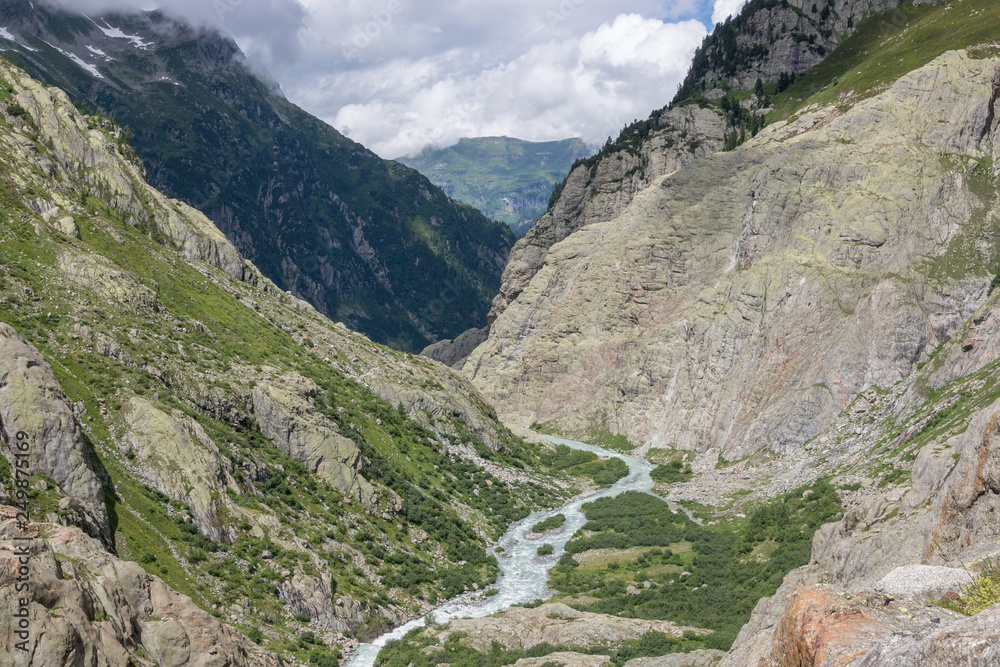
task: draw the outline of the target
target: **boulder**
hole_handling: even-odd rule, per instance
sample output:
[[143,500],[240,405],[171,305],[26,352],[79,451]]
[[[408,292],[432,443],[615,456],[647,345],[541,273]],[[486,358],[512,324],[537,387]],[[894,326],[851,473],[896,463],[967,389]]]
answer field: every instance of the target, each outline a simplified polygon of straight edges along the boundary
[[310,400],[319,393],[319,388],[310,380],[296,373],[289,373],[255,388],[252,397],[254,414],[263,434],[284,452],[307,467],[310,471],[325,479],[335,488],[371,509],[376,508],[378,501],[374,488],[361,474],[364,463],[360,451],[355,443],[340,434],[337,426],[318,412]]
[[916,565],[909,565],[896,568],[875,584],[875,590],[891,595],[906,596],[916,598],[941,598],[947,593],[961,593],[962,587],[975,579],[970,572],[962,569],[938,566]]
[[[32,585],[27,594],[31,631],[27,646],[33,666],[87,665],[91,667],[120,667],[158,665],[165,667],[281,667],[284,663],[276,655],[266,652],[195,605],[191,599],[170,589],[162,580],[144,571],[140,565],[122,561],[105,551],[101,544],[76,528],[47,524],[34,524],[28,528],[34,538],[30,543]],[[14,508],[0,508],[4,520],[0,525],[0,602],[5,610],[16,610],[22,593],[15,589],[18,556],[14,553],[12,537],[22,534],[11,518]],[[0,624],[0,665],[18,665],[17,642],[10,623]]]
[[[92,536],[100,536],[107,544],[111,543],[103,483],[92,465],[91,449],[76,421],[72,404],[56,379],[52,369],[41,354],[9,325],[0,323],[0,437],[5,458],[15,467],[15,450],[20,442],[26,442],[30,473],[48,476],[58,485],[62,493],[76,501],[81,526]],[[23,432],[27,437],[24,441],[17,436]]]

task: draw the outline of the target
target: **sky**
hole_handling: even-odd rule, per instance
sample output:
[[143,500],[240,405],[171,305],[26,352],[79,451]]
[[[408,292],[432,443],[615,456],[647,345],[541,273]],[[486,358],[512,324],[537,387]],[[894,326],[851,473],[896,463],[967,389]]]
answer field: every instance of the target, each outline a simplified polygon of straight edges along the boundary
[[596,146],[628,124],[669,103],[685,74],[694,52],[714,24],[739,11],[745,0],[451,0],[447,2],[404,0],[46,0],[69,9],[92,12],[113,9],[160,9],[196,23],[216,25],[234,37],[251,60],[270,71],[289,99],[387,159],[412,154],[427,146],[446,147],[465,137],[504,135],[538,142],[579,136]]

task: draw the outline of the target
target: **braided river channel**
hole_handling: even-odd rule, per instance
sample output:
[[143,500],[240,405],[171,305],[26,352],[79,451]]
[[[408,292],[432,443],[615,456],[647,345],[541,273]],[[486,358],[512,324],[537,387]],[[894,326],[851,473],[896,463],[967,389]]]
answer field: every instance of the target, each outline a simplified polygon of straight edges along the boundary
[[[504,549],[505,558],[496,553],[501,573],[493,587],[499,592],[483,600],[470,601],[480,593],[465,594],[448,601],[425,616],[409,622],[357,648],[346,663],[347,667],[373,667],[380,650],[390,641],[400,639],[413,629],[424,627],[431,619],[438,624],[457,618],[480,618],[504,611],[510,607],[552,597],[553,593],[548,587],[549,573],[565,550],[566,543],[587,522],[581,506],[600,498],[613,497],[628,491],[650,492],[653,484],[650,473],[656,466],[645,460],[583,443],[549,436],[543,436],[552,443],[595,453],[601,457],[621,459],[628,465],[629,474],[608,489],[583,497],[577,497],[558,509],[536,513],[511,525],[497,545]],[[525,540],[534,524],[561,513],[567,517],[562,532],[547,535],[544,540]],[[545,543],[554,545],[554,554],[544,557],[537,557],[537,548]]]

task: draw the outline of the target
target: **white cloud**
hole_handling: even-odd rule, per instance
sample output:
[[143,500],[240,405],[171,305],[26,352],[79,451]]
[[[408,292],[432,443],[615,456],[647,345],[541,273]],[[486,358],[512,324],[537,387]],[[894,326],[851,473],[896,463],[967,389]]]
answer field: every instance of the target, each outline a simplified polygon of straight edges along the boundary
[[[707,28],[691,16],[707,17],[712,0],[459,0],[419,3],[415,0],[43,0],[73,10],[95,12],[111,9],[159,9],[197,23],[218,25],[234,36],[251,60],[268,68],[290,99],[385,157],[397,157],[431,144],[448,145],[462,137],[505,134],[531,140],[547,140],[578,136],[595,143],[618,133],[622,126],[669,102]],[[717,13],[721,3],[735,0],[714,0]]]
[[730,16],[736,16],[742,8],[747,0],[715,0],[714,9],[712,15],[712,25],[724,22]]
[[385,36],[386,46],[376,45],[374,37],[382,37],[370,25],[373,38],[360,52],[365,62],[348,61],[349,67],[319,76],[298,78],[300,85],[286,89],[289,97],[386,158],[412,153],[429,144],[448,145],[465,136],[507,135],[537,141],[579,136],[595,144],[618,132],[622,126],[668,103],[687,70],[692,54],[707,33],[703,24],[694,20],[672,23],[635,14],[620,14],[588,31],[570,29],[573,16],[542,14],[524,23],[525,32],[541,31],[543,39],[525,40],[515,48],[489,48],[492,44],[458,43],[439,53],[409,55],[393,45],[405,35]]

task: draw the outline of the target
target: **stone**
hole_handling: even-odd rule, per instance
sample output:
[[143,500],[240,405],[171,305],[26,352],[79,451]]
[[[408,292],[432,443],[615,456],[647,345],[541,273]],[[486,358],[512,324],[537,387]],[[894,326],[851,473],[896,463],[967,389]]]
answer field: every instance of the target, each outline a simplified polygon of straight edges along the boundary
[[543,643],[555,646],[604,646],[638,639],[648,631],[659,631],[673,637],[679,637],[688,632],[702,635],[709,634],[708,630],[679,626],[668,621],[653,621],[581,612],[560,603],[547,603],[533,609],[514,607],[497,616],[478,619],[454,619],[442,630],[428,629],[443,642],[452,632],[463,632],[469,635],[461,640],[463,644],[480,651],[488,652],[493,641],[497,641],[507,649],[527,649]]
[[539,658],[523,658],[514,663],[514,667],[542,667],[553,664],[563,667],[605,667],[613,664],[610,656],[581,654],[570,652],[555,652]]
[[[169,589],[160,578],[146,573],[139,564],[125,562],[106,552],[102,544],[76,528],[33,523],[29,529],[36,535],[45,534],[31,541],[32,586],[29,590],[29,616],[33,629],[28,643],[33,665],[87,664],[96,667],[125,667],[152,663],[175,667],[281,667],[285,663],[277,656],[263,650],[195,605],[191,599]],[[0,527],[0,603],[7,609],[17,609],[17,599],[26,594],[15,590],[18,559],[13,550],[11,538],[21,532],[6,512]],[[10,623],[0,626],[0,664],[20,664],[13,650],[16,643]]]
[[228,498],[229,491],[242,496],[242,491],[232,475],[234,468],[233,462],[221,454],[217,446],[198,423],[179,410],[163,411],[145,399],[133,396],[125,410],[124,431],[119,447],[125,456],[134,458],[137,464],[136,472],[154,488],[188,507],[195,524],[209,537],[216,541],[229,542],[236,538],[234,517],[239,517],[243,511]]
[[377,500],[374,488],[360,473],[363,466],[361,453],[354,442],[340,435],[338,427],[316,411],[309,399],[320,391],[313,382],[294,372],[253,389],[253,412],[263,434],[288,455],[305,465],[312,472],[326,479],[333,487],[354,498],[370,509],[376,507]]
[[[93,536],[99,536],[110,545],[110,530],[102,483],[92,466],[90,449],[74,416],[73,405],[58,382],[51,367],[38,350],[7,324],[0,323],[0,438],[5,458],[15,467],[15,453],[20,453],[18,442],[24,442],[32,473],[46,475],[57,483],[62,493],[76,501],[73,506],[80,526]],[[18,437],[19,432],[27,435],[24,441]]]
[[911,597],[942,598],[948,593],[961,593],[962,587],[972,582],[975,577],[966,570],[948,567],[921,565],[910,565],[896,568],[875,584],[875,590],[884,593]]
[[624,667],[712,667],[720,662],[725,655],[724,651],[705,649],[701,649],[686,653],[682,653],[656,657],[646,657],[633,659],[626,662]]
[[[603,205],[605,195],[585,195],[586,174],[570,177],[561,200],[580,197],[571,214],[558,206],[514,247],[494,310],[489,339],[472,353],[463,369],[506,420],[518,423],[549,422],[568,433],[603,427],[649,446],[719,451],[725,460],[741,459],[765,444],[779,454],[791,453],[819,434],[861,393],[874,385],[889,387],[914,372],[925,350],[948,340],[985,303],[990,277],[961,274],[940,284],[930,279],[920,257],[939,257],[948,252],[947,240],[970,226],[978,196],[966,187],[951,187],[953,169],[941,152],[965,163],[970,152],[993,150],[995,119],[990,113],[1000,62],[951,51],[848,110],[821,107],[766,130],[737,150],[703,156],[655,179],[621,207]],[[607,219],[585,213],[587,206],[616,209]],[[613,423],[608,423],[608,405],[615,405]]]

